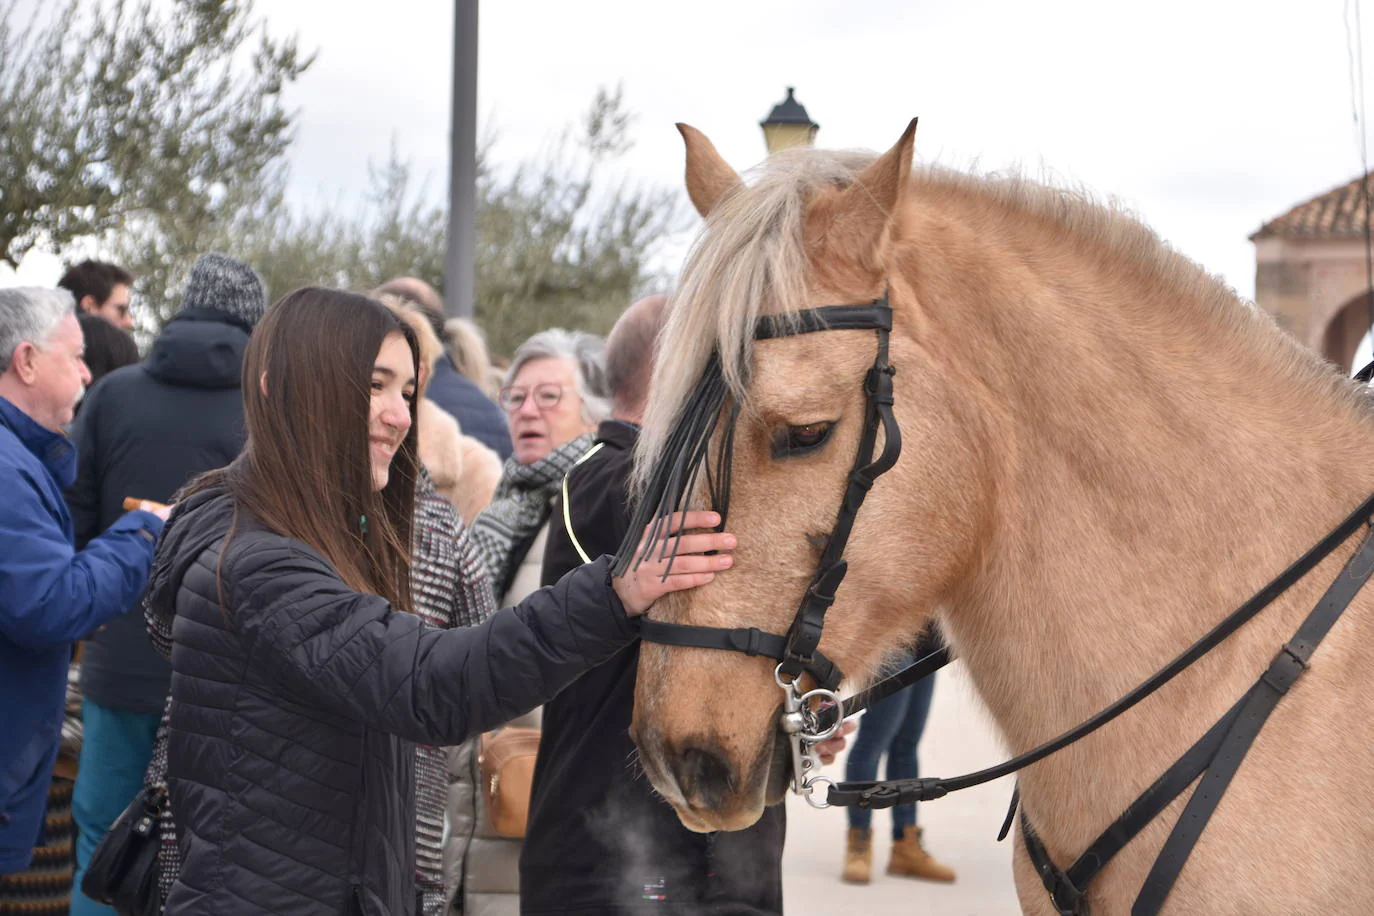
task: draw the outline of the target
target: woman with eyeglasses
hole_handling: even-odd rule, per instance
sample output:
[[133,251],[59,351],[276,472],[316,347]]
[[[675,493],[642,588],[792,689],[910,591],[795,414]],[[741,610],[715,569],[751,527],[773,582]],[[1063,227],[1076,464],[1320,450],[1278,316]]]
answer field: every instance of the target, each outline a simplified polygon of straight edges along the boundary
[[564,476],[592,444],[595,428],[609,413],[603,357],[604,340],[585,332],[550,329],[532,336],[516,350],[498,399],[510,422],[514,452],[504,465],[501,479],[490,505],[473,521],[471,533],[487,565],[499,605],[515,603],[539,586],[544,544],[552,503]]
[[[544,549],[554,499],[566,474],[593,444],[595,428],[609,413],[601,338],[584,332],[550,329],[532,336],[516,350],[497,400],[510,422],[514,451],[503,467],[502,478],[489,506],[474,519],[469,534],[484,558],[499,606],[517,602],[540,586]],[[477,825],[464,868],[476,881],[464,881],[465,911],[492,916],[517,916],[519,909],[519,857],[521,840],[497,835],[479,792]],[[508,724],[519,727],[536,727],[540,721],[536,712]]]

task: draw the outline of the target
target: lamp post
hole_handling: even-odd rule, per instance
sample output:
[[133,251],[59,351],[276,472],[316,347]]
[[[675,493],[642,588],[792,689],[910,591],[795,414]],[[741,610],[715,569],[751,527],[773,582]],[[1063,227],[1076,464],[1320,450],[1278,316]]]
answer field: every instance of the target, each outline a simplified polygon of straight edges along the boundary
[[475,313],[475,221],[478,0],[455,0],[453,75],[451,110],[449,206],[445,281],[444,285],[446,310],[456,317],[472,318]]
[[783,101],[774,106],[767,118],[760,122],[769,155],[784,149],[813,145],[819,125],[811,121],[805,109],[794,97],[794,87],[787,87],[787,96]]

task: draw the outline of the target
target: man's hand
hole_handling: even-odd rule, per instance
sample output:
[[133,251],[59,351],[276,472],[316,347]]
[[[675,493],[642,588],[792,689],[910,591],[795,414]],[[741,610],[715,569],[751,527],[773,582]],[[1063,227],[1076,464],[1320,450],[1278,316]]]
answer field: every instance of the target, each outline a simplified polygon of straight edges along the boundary
[[[692,511],[673,515],[663,535],[653,543],[648,540],[648,528],[641,543],[638,565],[621,577],[615,578],[612,584],[627,612],[632,615],[641,615],[660,597],[668,593],[697,587],[713,581],[716,572],[728,569],[734,561],[728,552],[736,546],[736,539],[732,534],[711,532],[683,535],[677,545],[672,542],[679,530],[710,529],[720,524],[720,517],[716,512]],[[671,561],[671,573],[664,580],[664,573]]]
[[167,521],[174,507],[173,505],[168,505],[151,500],[145,500],[132,497],[123,499],[122,508],[126,511],[144,510],[158,516],[163,522]]
[[834,763],[836,757],[847,745],[846,737],[857,730],[857,722],[853,720],[847,720],[841,726],[838,732],[832,737],[814,745],[814,749],[824,766]]

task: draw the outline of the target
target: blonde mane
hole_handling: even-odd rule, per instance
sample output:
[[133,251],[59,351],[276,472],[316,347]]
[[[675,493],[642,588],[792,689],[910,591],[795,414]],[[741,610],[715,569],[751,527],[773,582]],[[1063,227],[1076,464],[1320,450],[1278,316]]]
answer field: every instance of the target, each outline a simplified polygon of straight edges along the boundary
[[855,174],[875,158],[869,153],[796,150],[780,153],[745,175],[746,183],[715,207],[688,255],[678,285],[669,298],[669,318],[658,345],[667,358],[657,359],[643,429],[638,443],[634,484],[639,490],[661,458],[673,422],[692,395],[713,351],[721,353],[724,378],[736,400],[745,401],[754,323],[760,315],[793,312],[806,307],[806,283],[809,271],[803,236],[804,220],[811,190],[822,187],[847,185]]
[[[638,490],[661,459],[672,424],[690,398],[713,351],[720,354],[724,378],[734,399],[746,406],[753,328],[757,317],[835,303],[808,303],[806,289],[810,269],[803,237],[805,216],[815,190],[846,186],[876,155],[865,151],[792,150],[778,154],[744,175],[745,181],[713,209],[683,266],[660,345],[671,358],[658,360],[637,454],[634,483]],[[1367,416],[1370,400],[1331,372],[1329,366],[1286,334],[1275,333],[1272,318],[1238,296],[1230,286],[1172,247],[1116,201],[1103,202],[1086,190],[1045,184],[1016,173],[970,173],[939,166],[914,168],[904,201],[911,202],[914,190],[924,205],[954,205],[980,219],[1022,219],[1046,225],[1055,233],[1078,240],[1136,271],[1148,285],[1165,290],[1183,306],[1220,325],[1232,336],[1263,347],[1280,371]]]

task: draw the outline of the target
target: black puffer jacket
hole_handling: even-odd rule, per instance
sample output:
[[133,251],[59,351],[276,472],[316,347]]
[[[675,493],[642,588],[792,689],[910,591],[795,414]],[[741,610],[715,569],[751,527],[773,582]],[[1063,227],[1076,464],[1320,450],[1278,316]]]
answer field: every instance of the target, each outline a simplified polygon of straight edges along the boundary
[[[413,741],[453,745],[545,702],[567,683],[631,641],[638,630],[610,588],[606,560],[590,565],[475,628],[434,630],[412,614],[394,612],[382,598],[349,591],[321,556],[303,544],[269,532],[242,512],[226,553],[220,549],[235,510],[227,492],[211,489],[180,506],[162,542],[148,599],[150,616],[172,621],[173,698],[168,772],[183,867],[167,901],[167,913],[188,914],[410,914],[415,912]],[[216,568],[222,576],[223,608],[217,595]]]
[[[67,492],[79,549],[122,516],[125,496],[171,503],[173,494],[196,475],[229,464],[241,450],[245,437],[240,377],[249,333],[226,315],[212,310],[188,309],[166,326],[144,364],[115,370],[90,391],[72,433],[79,452],[78,479]],[[104,707],[146,714],[161,714],[172,674],[168,663],[151,648],[140,609],[136,606],[92,635],[84,650],[80,684],[83,695]]]

